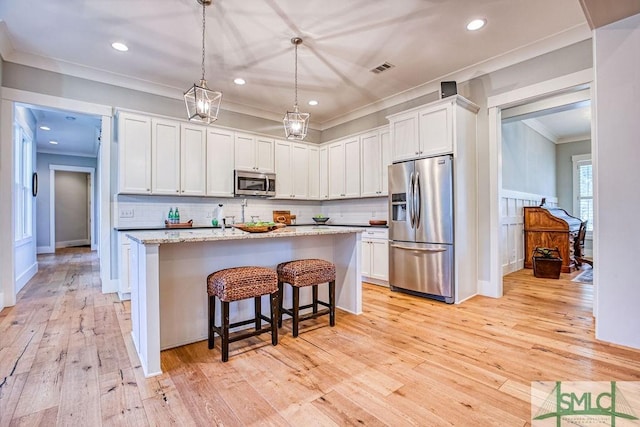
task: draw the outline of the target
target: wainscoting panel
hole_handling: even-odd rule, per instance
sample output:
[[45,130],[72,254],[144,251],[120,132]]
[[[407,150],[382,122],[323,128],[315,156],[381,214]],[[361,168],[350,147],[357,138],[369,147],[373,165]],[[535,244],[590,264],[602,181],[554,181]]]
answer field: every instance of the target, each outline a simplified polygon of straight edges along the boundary
[[546,197],[546,205],[554,207],[557,206],[557,198],[551,198],[540,195],[503,189],[501,192],[500,205],[500,240],[501,256],[503,275],[505,275],[524,268],[524,263],[523,214],[523,207],[530,206],[539,206],[543,197]]

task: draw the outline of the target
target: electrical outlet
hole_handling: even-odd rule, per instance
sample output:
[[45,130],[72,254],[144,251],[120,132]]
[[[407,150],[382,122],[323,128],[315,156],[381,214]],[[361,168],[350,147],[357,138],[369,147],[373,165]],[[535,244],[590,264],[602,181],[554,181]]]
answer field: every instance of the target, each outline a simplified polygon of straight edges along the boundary
[[211,211],[207,211],[206,216],[207,219],[213,218],[213,212]]
[[133,218],[134,216],[134,210],[132,209],[120,209],[120,212],[119,217],[122,218]]

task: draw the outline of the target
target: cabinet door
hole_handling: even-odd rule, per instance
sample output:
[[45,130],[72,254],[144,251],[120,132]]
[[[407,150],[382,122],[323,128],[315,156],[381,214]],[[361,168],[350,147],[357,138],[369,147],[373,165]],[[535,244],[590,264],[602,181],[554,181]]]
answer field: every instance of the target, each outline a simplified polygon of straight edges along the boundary
[[344,188],[345,180],[345,168],[344,145],[342,142],[332,144],[328,148],[328,194],[329,198],[340,198],[345,197],[345,192]]
[[380,157],[381,161],[380,176],[380,183],[381,181],[380,191],[379,195],[388,195],[388,167],[392,164],[391,157],[391,148],[390,131],[387,129],[380,131]]
[[275,146],[275,162],[276,184],[276,197],[281,198],[291,198],[293,193],[292,175],[291,166],[291,143],[286,141],[276,141]]
[[392,157],[393,161],[400,161],[415,158],[419,156],[418,123],[418,116],[416,112],[412,112],[405,115],[396,116],[390,120],[392,148]]
[[329,164],[328,147],[324,146],[319,149],[319,183],[320,199],[328,199],[329,197],[328,177],[329,173]]
[[148,117],[125,113],[121,113],[118,117],[118,132],[119,160],[118,164],[119,170],[119,192],[133,194],[151,194],[151,119]]
[[360,197],[360,139],[358,137],[344,141],[344,159],[345,171],[344,196],[347,197]]
[[320,198],[320,169],[319,171],[320,163],[319,148],[310,146],[308,149],[308,194],[307,198],[310,199],[316,200]]
[[123,233],[119,233],[119,282],[118,293],[121,300],[125,300],[130,299],[131,287],[131,282],[130,277],[131,273],[130,264],[130,244],[128,239]]
[[388,243],[386,240],[379,239],[377,240],[372,240],[371,247],[371,277],[378,279],[388,281],[388,276],[389,256]]
[[363,239],[361,242],[361,275],[367,277],[371,277],[372,261],[372,241]]
[[445,105],[439,105],[419,111],[420,156],[430,156],[453,153],[453,116],[452,103]]
[[364,197],[378,196],[380,194],[381,182],[381,171],[380,146],[379,133],[376,131],[365,134],[361,136],[361,196]]
[[308,162],[309,164],[307,146],[303,144],[293,143],[291,147],[292,161],[291,165],[292,177],[292,196],[297,199],[306,199],[308,196],[308,175],[309,177]]
[[206,193],[209,196],[226,197],[234,197],[234,132],[226,130],[208,127],[207,129],[206,170],[206,180],[207,178]]
[[253,171],[255,170],[256,164],[255,136],[244,134],[235,134],[235,168],[240,170]]
[[256,147],[255,145],[256,155],[255,166],[257,171],[264,172],[274,172],[275,168],[274,161],[274,139],[271,139],[258,137],[256,140]]
[[181,189],[180,194],[184,195],[201,196],[205,196],[206,178],[206,127],[193,125],[181,124],[181,154],[180,158],[181,168]]
[[153,118],[151,122],[152,124],[152,194],[160,194],[175,195],[179,193],[180,189],[180,122]]

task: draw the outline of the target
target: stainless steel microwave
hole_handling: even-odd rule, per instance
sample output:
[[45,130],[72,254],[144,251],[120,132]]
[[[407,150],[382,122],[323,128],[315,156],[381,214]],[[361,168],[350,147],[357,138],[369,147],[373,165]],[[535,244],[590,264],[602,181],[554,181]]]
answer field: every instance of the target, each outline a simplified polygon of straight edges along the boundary
[[276,177],[274,173],[266,173],[246,171],[238,170],[234,170],[234,195],[245,195],[269,197],[275,196],[276,184]]

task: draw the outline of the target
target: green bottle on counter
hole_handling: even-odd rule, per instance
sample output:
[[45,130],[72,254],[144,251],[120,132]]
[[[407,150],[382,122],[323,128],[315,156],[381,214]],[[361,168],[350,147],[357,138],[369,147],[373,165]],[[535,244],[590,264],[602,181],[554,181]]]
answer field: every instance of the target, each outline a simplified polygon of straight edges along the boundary
[[174,222],[174,215],[173,208],[170,208],[170,210],[168,214],[167,220],[168,224],[173,224]]

